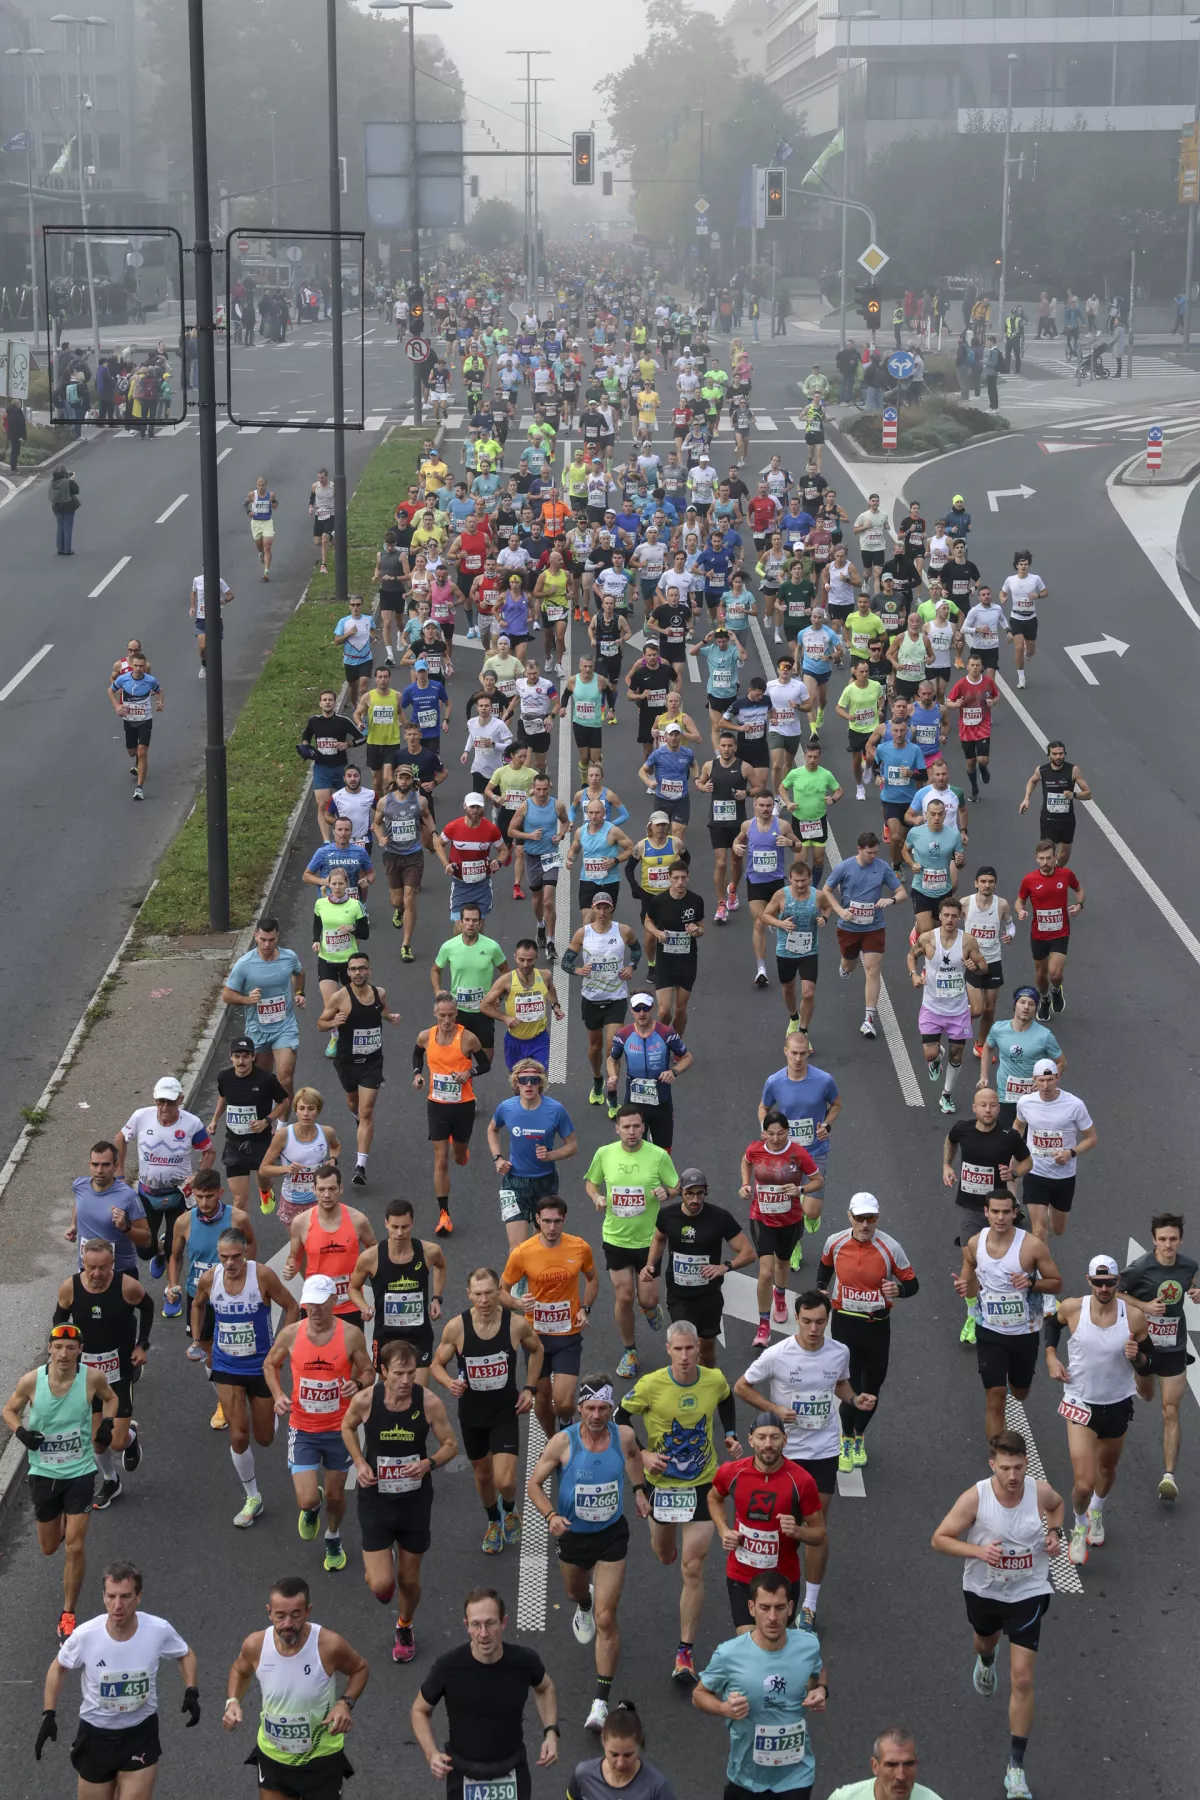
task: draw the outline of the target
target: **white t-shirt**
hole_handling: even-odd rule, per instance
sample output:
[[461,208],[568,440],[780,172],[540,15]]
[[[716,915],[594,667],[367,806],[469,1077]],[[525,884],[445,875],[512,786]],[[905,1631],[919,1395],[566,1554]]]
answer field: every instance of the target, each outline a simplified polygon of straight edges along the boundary
[[58,1652],[57,1661],[65,1669],[80,1669],[82,1676],[80,1719],[97,1728],[113,1730],[130,1728],[153,1716],[157,1710],[156,1676],[159,1661],[165,1657],[177,1659],[187,1654],[189,1646],[167,1620],[139,1611],[133,1635],[122,1642],[109,1633],[107,1615],[103,1614],[79,1624]]
[[1056,1099],[1044,1102],[1036,1092],[1023,1095],[1017,1101],[1016,1117],[1027,1124],[1027,1143],[1032,1155],[1032,1173],[1047,1179],[1069,1179],[1077,1173],[1077,1160],[1074,1155],[1065,1165],[1053,1161],[1055,1151],[1064,1148],[1073,1150],[1081,1134],[1092,1128],[1093,1122],[1082,1100],[1066,1091],[1061,1091]]
[[989,605],[977,604],[970,608],[964,621],[963,632],[970,649],[989,650],[998,647],[1000,631],[1009,629],[1003,610],[997,603]]
[[1037,598],[1046,592],[1045,585],[1037,574],[1031,573],[1024,577],[1010,575],[1003,584],[1001,593],[1009,599],[1012,618],[1031,618],[1037,615]]
[[883,552],[887,547],[886,526],[885,517],[882,513],[867,509],[861,513],[854,522],[855,528],[865,527],[858,535],[860,550],[872,552]]
[[[204,585],[204,576],[201,574],[194,578],[192,585],[192,590],[195,600],[195,609],[194,616],[197,622],[202,622],[205,618]],[[231,592],[227,582],[221,577],[220,583],[222,599]]]
[[505,750],[513,743],[512,733],[505,722],[494,716],[485,724],[477,717],[473,717],[467,722],[468,750],[472,757],[471,771],[491,777],[502,764]]
[[807,688],[802,679],[796,678],[788,681],[777,679],[767,682],[766,693],[771,709],[769,720],[769,729],[785,736],[799,736],[802,726],[802,716],[798,709],[800,701],[807,697]]
[[924,823],[924,809],[930,799],[940,799],[945,807],[945,829],[950,833],[958,828],[959,796],[949,784],[944,790],[936,789],[931,782],[919,789],[909,803],[910,810],[920,815]]
[[192,1174],[192,1150],[206,1148],[209,1141],[206,1125],[197,1116],[181,1108],[177,1120],[168,1126],[159,1122],[156,1106],[136,1109],[121,1129],[124,1140],[138,1144],[138,1184],[151,1193],[168,1191],[181,1186]]
[[848,1346],[827,1338],[816,1352],[803,1350],[793,1335],[770,1344],[744,1372],[750,1386],[761,1387],[765,1380],[772,1403],[793,1410],[797,1424],[786,1429],[786,1456],[805,1464],[839,1453],[840,1421],[833,1389],[849,1375],[850,1359]]

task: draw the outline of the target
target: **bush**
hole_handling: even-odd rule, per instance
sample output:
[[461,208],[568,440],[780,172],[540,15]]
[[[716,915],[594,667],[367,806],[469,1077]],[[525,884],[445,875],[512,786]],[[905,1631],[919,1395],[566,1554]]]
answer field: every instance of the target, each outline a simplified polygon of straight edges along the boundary
[[[955,449],[976,437],[1010,430],[1009,421],[1001,415],[950,402],[932,401],[921,406],[901,409],[896,455],[900,459]],[[882,455],[882,415],[864,413],[847,420],[843,429],[866,454]]]

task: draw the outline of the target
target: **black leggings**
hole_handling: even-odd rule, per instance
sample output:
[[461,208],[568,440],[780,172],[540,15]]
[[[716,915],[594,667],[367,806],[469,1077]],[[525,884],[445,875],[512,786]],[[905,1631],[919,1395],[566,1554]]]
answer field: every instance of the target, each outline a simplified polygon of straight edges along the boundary
[[[185,1202],[182,1193],[176,1190],[158,1197],[164,1203],[158,1206],[145,1194],[141,1195],[150,1232],[148,1245],[135,1244],[135,1248],[140,1261],[149,1262],[155,1255],[170,1256],[176,1222],[185,1212]],[[160,1233],[163,1238],[161,1252],[159,1246]]]
[[[890,1351],[890,1317],[885,1317],[877,1322],[836,1311],[832,1315],[831,1334],[834,1340],[846,1345],[850,1354],[849,1380],[856,1393],[869,1393],[878,1396],[887,1376]],[[864,1411],[847,1402],[841,1402],[839,1406],[842,1434],[846,1436],[862,1436],[877,1410]]]

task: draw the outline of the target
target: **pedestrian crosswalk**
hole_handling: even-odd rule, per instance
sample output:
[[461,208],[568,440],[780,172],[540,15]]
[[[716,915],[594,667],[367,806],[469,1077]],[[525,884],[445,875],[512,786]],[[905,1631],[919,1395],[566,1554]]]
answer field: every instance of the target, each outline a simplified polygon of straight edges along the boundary
[[1122,438],[1142,438],[1150,426],[1160,426],[1167,432],[1179,433],[1200,427],[1200,400],[1160,404],[1150,401],[1143,402],[1137,410],[1079,414],[1071,418],[1053,421],[1054,431],[1066,431],[1085,436],[1099,435]]
[[[264,428],[275,428],[282,435],[295,435],[305,426],[311,426],[315,415],[297,413],[277,421],[265,419],[256,424],[238,424],[227,418],[219,419],[216,432],[234,431],[238,436],[258,435]],[[154,428],[154,440],[198,433],[198,421],[193,415],[175,423],[157,424]],[[364,432],[375,433],[384,430],[392,421],[387,413],[370,414],[364,421],[361,428]],[[105,439],[120,443],[141,441],[136,429],[115,429],[104,432]],[[332,431],[335,421],[329,416],[316,428],[322,433]],[[411,414],[404,422],[413,423]]]

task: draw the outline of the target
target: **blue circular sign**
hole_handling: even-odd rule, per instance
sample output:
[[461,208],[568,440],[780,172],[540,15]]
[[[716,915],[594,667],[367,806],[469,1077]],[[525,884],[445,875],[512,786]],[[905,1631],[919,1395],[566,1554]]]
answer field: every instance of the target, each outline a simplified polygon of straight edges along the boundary
[[896,424],[898,416],[896,409],[890,407],[884,409],[883,416],[884,423]]
[[888,371],[898,379],[904,379],[911,375],[915,366],[914,356],[906,351],[896,351],[889,357],[887,365]]

